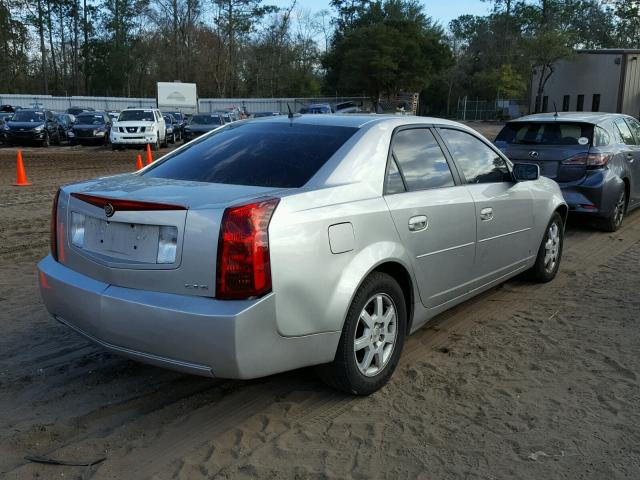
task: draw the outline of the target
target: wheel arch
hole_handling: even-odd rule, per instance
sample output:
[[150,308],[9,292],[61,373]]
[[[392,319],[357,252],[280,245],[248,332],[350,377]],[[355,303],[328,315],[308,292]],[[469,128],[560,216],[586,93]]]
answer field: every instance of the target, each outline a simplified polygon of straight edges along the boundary
[[407,314],[407,327],[406,331],[408,336],[411,329],[415,309],[414,304],[415,295],[414,290],[414,284],[411,275],[405,266],[399,262],[393,260],[389,260],[378,265],[365,276],[361,283],[373,272],[379,272],[384,273],[392,277],[400,286],[404,297]]

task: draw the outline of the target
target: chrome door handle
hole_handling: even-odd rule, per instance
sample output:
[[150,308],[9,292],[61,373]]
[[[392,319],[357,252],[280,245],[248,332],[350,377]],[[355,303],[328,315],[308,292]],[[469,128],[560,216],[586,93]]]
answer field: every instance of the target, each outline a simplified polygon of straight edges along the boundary
[[408,224],[408,229],[413,232],[416,232],[424,230],[428,227],[428,218],[424,215],[419,215],[410,218]]
[[488,207],[487,208],[483,208],[480,212],[480,219],[483,221],[489,221],[493,219],[493,212],[492,208]]

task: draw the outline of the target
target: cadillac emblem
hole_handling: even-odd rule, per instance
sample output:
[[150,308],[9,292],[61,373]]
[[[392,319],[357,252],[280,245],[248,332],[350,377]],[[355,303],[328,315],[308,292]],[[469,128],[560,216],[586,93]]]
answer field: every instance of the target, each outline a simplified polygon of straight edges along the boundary
[[114,206],[110,203],[106,203],[104,207],[105,215],[108,217],[112,217],[115,212],[115,210]]

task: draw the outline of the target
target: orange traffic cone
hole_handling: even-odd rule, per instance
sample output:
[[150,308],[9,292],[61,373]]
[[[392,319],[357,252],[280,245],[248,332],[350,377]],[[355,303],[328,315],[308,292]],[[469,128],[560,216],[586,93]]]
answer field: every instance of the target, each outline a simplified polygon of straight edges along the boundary
[[147,144],[146,151],[146,165],[149,165],[154,162],[153,161],[150,144]]
[[33,184],[28,181],[23,163],[22,154],[21,150],[18,150],[17,154],[16,173],[16,182],[12,185],[17,186],[30,186]]
[[142,158],[141,154],[138,154],[137,157],[136,166],[136,170],[141,170],[143,167]]

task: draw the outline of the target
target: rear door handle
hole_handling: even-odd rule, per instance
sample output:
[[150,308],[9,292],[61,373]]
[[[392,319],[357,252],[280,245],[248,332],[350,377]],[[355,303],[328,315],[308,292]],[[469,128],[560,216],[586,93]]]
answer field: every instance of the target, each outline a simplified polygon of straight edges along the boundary
[[424,215],[419,215],[410,218],[408,224],[408,229],[413,232],[416,232],[424,230],[428,227],[428,218]]
[[486,207],[488,208],[483,208],[480,212],[480,219],[483,221],[489,221],[493,219],[493,211],[491,207]]

